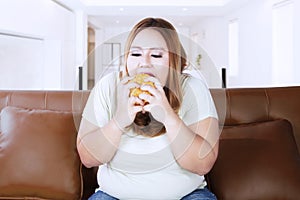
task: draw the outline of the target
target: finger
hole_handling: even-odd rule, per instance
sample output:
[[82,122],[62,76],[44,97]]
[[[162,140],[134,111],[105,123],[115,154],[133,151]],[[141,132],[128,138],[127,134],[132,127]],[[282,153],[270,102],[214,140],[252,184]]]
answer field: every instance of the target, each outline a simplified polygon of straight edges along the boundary
[[124,91],[126,96],[129,97],[130,95],[131,90],[135,88],[137,88],[140,86],[138,84],[131,82],[130,82],[127,84],[122,86],[124,87],[120,88]]
[[129,89],[138,88],[140,87],[140,85],[134,82],[130,82],[126,85]]
[[144,80],[147,81],[153,82],[157,90],[158,89],[160,91],[164,90],[163,89],[163,86],[162,85],[158,79],[154,77],[148,77]]
[[148,104],[144,106],[143,107],[143,111],[151,112],[151,110],[153,106],[152,104]]
[[153,96],[158,97],[160,95],[157,89],[156,89],[151,86],[147,85],[143,85],[141,88],[141,90],[147,91],[153,95]]
[[159,84],[160,82],[156,77],[150,76],[148,78],[147,76],[144,80],[145,82],[149,82],[149,81],[154,83],[157,84],[155,83]]
[[156,89],[161,92],[164,92],[163,87],[160,83],[156,84],[155,85]]
[[132,112],[136,115],[136,113],[141,112],[142,112],[144,108],[142,107],[144,106],[136,106],[132,108]]
[[141,93],[138,97],[146,102],[152,103],[154,99],[155,98],[151,95],[143,93]]
[[146,76],[144,80],[147,81],[155,82],[159,82],[158,78],[157,78],[154,76],[147,76],[147,78]]
[[143,112],[143,107],[141,106],[136,106],[131,109],[130,110],[131,115],[130,113],[131,117],[133,121],[136,116],[138,112]]
[[144,105],[144,101],[141,99],[137,97],[130,97],[129,100],[129,105],[132,106],[140,105],[143,106]]
[[131,82],[129,81],[133,79],[133,77],[126,76],[120,81],[121,85],[122,83],[123,85],[129,83],[127,82]]

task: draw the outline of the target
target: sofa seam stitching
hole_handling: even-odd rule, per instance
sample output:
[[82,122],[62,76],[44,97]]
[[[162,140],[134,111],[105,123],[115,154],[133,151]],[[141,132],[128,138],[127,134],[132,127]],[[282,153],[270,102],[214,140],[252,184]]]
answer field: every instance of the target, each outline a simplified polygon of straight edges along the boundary
[[[228,102],[227,105],[229,112],[229,123],[232,124],[233,123],[232,120],[232,116],[230,106],[231,108],[231,101],[230,94],[230,90],[227,90],[227,91],[226,95],[228,100],[226,101]],[[226,112],[225,114],[225,120],[226,118]]]
[[47,109],[47,104],[48,92],[45,92],[44,97],[44,109],[48,110]]
[[269,95],[267,89],[264,89],[265,97],[266,95],[267,105],[267,120],[270,120],[270,102]]
[[11,91],[7,97],[6,106],[9,106],[9,104],[11,101],[12,92]]

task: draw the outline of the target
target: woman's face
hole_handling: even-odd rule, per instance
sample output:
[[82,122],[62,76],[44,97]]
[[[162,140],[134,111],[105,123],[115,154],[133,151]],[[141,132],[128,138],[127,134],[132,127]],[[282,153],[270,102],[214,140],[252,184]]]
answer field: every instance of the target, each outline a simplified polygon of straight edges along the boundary
[[155,77],[160,81],[162,85],[165,85],[168,76],[169,66],[169,54],[166,42],[160,33],[155,30],[150,28],[146,28],[137,34],[135,38],[132,43],[129,54],[127,60],[127,69],[130,77],[140,73],[145,73]]

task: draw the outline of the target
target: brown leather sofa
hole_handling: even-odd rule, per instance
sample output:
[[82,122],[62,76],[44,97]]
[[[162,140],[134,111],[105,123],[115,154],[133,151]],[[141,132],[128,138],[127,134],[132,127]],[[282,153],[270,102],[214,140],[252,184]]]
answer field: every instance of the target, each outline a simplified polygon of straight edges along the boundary
[[[206,175],[210,189],[217,195],[218,199],[239,200],[300,199],[300,158],[299,154],[300,144],[300,87],[236,89],[211,89],[221,121],[225,120],[220,139],[220,146],[218,159],[210,173]],[[76,148],[76,136],[80,120],[80,116],[89,95],[89,91],[0,91],[0,108],[1,112],[0,123],[0,199],[87,199],[94,191],[97,186],[96,177],[97,168],[86,169],[80,162]],[[226,97],[226,101],[222,98],[224,93]]]

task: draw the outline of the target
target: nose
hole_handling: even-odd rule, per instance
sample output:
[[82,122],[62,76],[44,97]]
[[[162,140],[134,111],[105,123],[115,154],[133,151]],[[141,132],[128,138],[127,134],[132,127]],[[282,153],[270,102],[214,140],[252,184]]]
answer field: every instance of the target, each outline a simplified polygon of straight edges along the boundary
[[149,52],[147,51],[145,51],[142,56],[141,58],[140,65],[141,66],[149,66],[147,67],[151,66],[151,57]]

